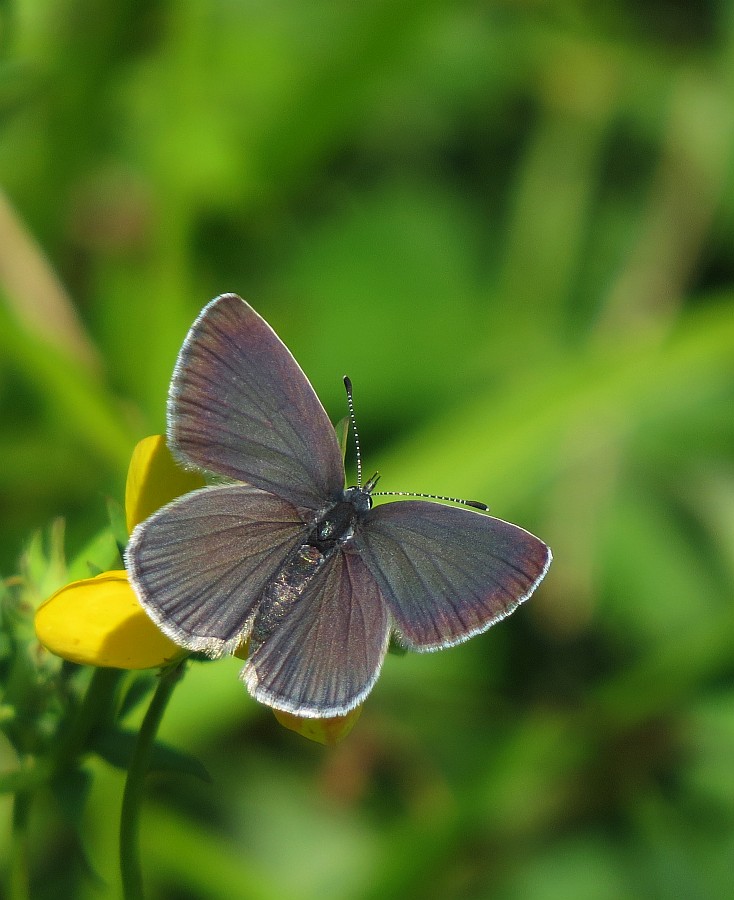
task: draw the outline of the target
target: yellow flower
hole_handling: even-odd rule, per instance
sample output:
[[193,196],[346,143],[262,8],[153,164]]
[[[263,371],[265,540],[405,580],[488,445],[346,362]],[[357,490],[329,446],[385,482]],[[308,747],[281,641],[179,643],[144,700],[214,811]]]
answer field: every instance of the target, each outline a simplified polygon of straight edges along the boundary
[[146,520],[150,515],[175,498],[204,486],[206,482],[203,476],[197,472],[187,471],[176,464],[169,450],[164,437],[159,434],[141,440],[134,449],[128,470],[125,495],[126,518],[128,533],[132,532],[136,525]]
[[78,664],[129,669],[142,669],[160,666],[181,654],[181,649],[160,632],[141,607],[127,579],[127,573],[123,570],[106,572],[93,578],[73,582],[57,592],[39,608],[35,618],[36,633],[40,641],[55,654]]
[[343,740],[351,732],[361,713],[362,705],[344,715],[330,718],[310,718],[300,717],[290,713],[276,709],[272,710],[277,721],[283,726],[295,732],[308,739],[325,745],[332,746]]
[[[59,590],[40,606],[35,617],[35,630],[39,641],[54,654],[76,663],[126,669],[158,668],[184,652],[158,629],[141,607],[124,571],[110,571],[92,578],[73,582]],[[162,436],[158,435],[141,440],[134,449],[128,472],[126,490],[126,521],[130,531],[159,507],[182,494],[203,486],[205,482],[201,475],[185,471],[176,465]]]

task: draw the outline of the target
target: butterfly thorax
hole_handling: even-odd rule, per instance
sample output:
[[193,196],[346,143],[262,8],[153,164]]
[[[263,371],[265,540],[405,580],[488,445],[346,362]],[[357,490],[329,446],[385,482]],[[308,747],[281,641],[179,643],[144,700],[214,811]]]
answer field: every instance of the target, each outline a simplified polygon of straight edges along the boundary
[[312,532],[309,536],[307,543],[326,553],[332,550],[336,546],[351,537],[356,522],[371,508],[372,502],[369,493],[358,487],[350,487],[343,491],[341,498],[326,510],[317,521]]
[[255,616],[250,637],[250,647],[253,652],[281,624],[299,600],[305,588],[318,571],[340,546],[352,537],[355,525],[372,506],[370,493],[356,486],[345,490],[340,497],[319,516],[305,542],[291,554],[263,592]]

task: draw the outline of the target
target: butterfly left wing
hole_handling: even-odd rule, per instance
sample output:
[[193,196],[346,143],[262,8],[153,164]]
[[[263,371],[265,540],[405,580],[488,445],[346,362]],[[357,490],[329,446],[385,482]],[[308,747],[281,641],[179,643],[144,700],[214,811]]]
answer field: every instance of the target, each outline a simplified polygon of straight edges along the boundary
[[134,530],[126,551],[126,562],[130,581],[144,609],[164,633],[180,646],[215,656],[233,652],[246,635],[263,589],[293,551],[305,538],[310,526],[304,523],[297,509],[286,500],[248,485],[237,484],[206,487],[181,497],[156,512]]
[[343,715],[362,703],[376,682],[386,652],[389,635],[388,613],[377,584],[358,554],[340,549],[329,558],[309,583],[280,626],[251,654],[240,676],[255,699],[265,704],[300,716],[317,718]]
[[168,443],[176,459],[188,468],[192,466],[261,488],[311,510],[319,510],[344,488],[344,466],[336,435],[324,409],[305,374],[273,329],[242,298],[232,294],[224,294],[207,304],[193,324],[180,351],[170,387],[168,407]]
[[377,582],[404,642],[413,649],[421,651],[433,650],[451,646],[485,630],[506,616],[531,595],[546,573],[552,558],[550,549],[536,537],[519,527],[481,513],[424,501],[397,501],[376,507],[367,514],[355,532],[354,545]]

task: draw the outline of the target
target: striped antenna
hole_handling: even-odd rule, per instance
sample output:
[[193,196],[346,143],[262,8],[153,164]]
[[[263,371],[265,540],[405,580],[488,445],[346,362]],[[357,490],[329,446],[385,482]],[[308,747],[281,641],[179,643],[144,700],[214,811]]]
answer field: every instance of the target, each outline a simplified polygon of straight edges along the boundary
[[[425,493],[418,493],[402,491],[383,491],[377,492],[373,490],[379,478],[379,474],[375,473],[364,487],[365,491],[373,496],[397,496],[429,499],[455,503],[487,512],[489,508],[486,504],[478,501]],[[357,487],[362,489],[362,469],[361,450],[357,428],[353,402],[352,381],[347,375],[343,379],[347,395],[349,414],[352,426],[355,442],[357,469]]]
[[357,487],[361,489],[362,470],[361,451],[354,410],[351,379],[345,375],[343,379],[347,395],[349,414],[355,441],[357,472]]
[[373,492],[371,496],[397,496],[414,497],[444,501],[450,502],[478,509],[484,511],[488,511],[489,507],[481,501],[469,500],[458,498],[425,493],[417,493],[402,491],[381,491],[379,492]]

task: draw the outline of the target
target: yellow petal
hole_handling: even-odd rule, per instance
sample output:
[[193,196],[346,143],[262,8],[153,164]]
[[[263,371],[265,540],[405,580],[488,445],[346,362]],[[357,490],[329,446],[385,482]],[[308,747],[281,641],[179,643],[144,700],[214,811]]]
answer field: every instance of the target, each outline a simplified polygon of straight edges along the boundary
[[234,652],[234,656],[235,656],[242,660],[247,660],[249,653],[249,638],[240,644]]
[[331,746],[335,745],[344,739],[350,732],[356,723],[361,713],[362,705],[342,716],[327,718],[309,718],[301,717],[276,709],[272,710],[278,722],[285,727],[312,741]]
[[175,498],[205,485],[204,477],[197,472],[186,471],[175,462],[162,435],[155,435],[143,439],[136,446],[133,452],[128,470],[125,501],[127,526],[130,533],[137,524],[148,518],[152,513]]
[[113,571],[103,573],[94,578],[73,582],[58,591],[40,606],[35,617],[36,634],[40,642],[53,653],[63,658],[80,664],[127,669],[143,669],[161,666],[184,652],[157,628],[141,607],[124,571]]

